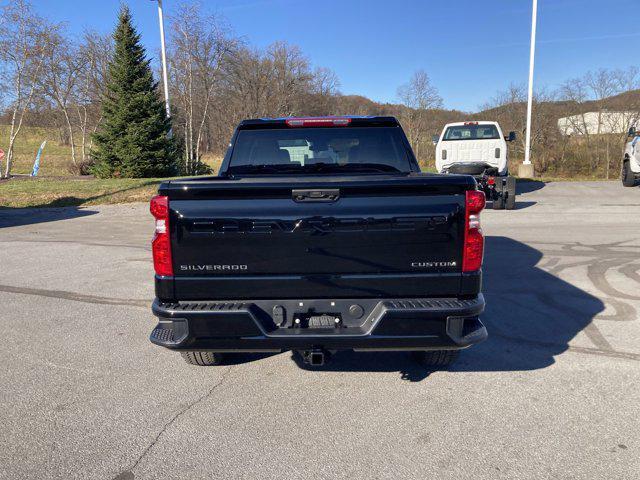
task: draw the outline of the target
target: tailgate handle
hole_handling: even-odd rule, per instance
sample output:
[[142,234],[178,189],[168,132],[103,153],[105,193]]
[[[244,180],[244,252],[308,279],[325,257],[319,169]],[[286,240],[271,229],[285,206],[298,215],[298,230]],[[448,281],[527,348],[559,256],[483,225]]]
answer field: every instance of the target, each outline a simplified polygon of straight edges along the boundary
[[294,201],[299,202],[333,202],[338,200],[340,196],[340,189],[294,189],[292,192],[292,197]]

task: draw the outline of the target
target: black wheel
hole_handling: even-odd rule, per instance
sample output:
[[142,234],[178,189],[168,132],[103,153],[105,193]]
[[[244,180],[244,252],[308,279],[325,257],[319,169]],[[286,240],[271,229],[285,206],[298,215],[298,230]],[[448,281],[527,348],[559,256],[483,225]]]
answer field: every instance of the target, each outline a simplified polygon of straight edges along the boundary
[[636,178],[634,173],[630,170],[629,160],[624,160],[622,165],[621,178],[623,186],[628,187],[634,187],[636,184]]
[[507,194],[505,202],[505,210],[514,210],[516,203],[516,179],[513,177],[508,177],[506,187],[506,194]]
[[223,356],[221,353],[217,353],[206,351],[191,351],[187,352],[181,352],[181,356],[187,363],[191,365],[204,366],[211,366],[218,365],[222,364],[223,360]]
[[415,361],[421,365],[433,369],[440,369],[452,365],[459,356],[459,350],[434,350],[432,351],[422,351],[412,352],[412,356]]

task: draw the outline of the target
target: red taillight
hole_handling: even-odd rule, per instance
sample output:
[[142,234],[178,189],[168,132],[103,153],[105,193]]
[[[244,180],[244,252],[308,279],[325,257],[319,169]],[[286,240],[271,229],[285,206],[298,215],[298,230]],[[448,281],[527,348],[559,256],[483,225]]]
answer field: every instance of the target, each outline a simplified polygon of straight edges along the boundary
[[484,240],[482,231],[480,227],[480,213],[485,206],[485,197],[484,192],[473,190],[466,192],[465,205],[465,231],[463,253],[463,259],[462,272],[473,272],[479,270],[482,264],[484,249]]
[[306,118],[291,118],[284,121],[290,127],[315,127],[319,126],[323,127],[330,126],[347,126],[351,123],[351,118],[345,117],[310,117]]
[[485,199],[485,194],[481,191],[471,190],[466,192],[466,204],[465,206],[468,220],[470,214],[479,214],[485,207],[486,200]]
[[477,125],[480,123],[476,121],[477,122],[470,121],[468,122],[464,122],[465,127],[466,126],[471,125]]
[[152,248],[154,264],[154,268],[157,275],[164,276],[173,276],[173,269],[171,251],[169,221],[169,201],[167,196],[162,196],[158,195],[153,197],[150,204],[150,210],[155,219],[155,233],[152,242]]
[[163,196],[157,195],[152,198],[150,204],[150,211],[153,216],[157,219],[168,219],[168,211],[169,207],[168,202],[168,196]]

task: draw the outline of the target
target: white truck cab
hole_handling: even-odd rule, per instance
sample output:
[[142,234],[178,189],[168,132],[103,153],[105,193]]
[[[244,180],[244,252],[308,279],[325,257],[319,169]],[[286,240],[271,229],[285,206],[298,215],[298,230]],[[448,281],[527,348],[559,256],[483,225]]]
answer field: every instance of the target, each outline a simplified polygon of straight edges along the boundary
[[508,172],[508,151],[506,142],[515,139],[515,133],[511,132],[508,137],[504,137],[498,122],[484,121],[450,123],[446,125],[437,139],[436,150],[436,167],[439,173],[464,173],[476,176],[486,174],[494,176],[506,176]]
[[635,186],[640,178],[640,131],[637,131],[635,127],[631,127],[629,130],[628,135],[631,139],[626,143],[622,167],[621,178],[623,186],[630,187]]
[[470,121],[445,124],[440,135],[434,135],[433,141],[436,146],[436,158],[435,162],[438,173],[448,174],[465,174],[474,176],[480,189],[483,190],[488,200],[493,200],[493,209],[505,209],[510,210],[515,208],[516,190],[516,183],[515,178],[508,175],[508,155],[507,142],[514,141],[516,137],[515,132],[511,132],[505,137],[498,123],[491,121]]

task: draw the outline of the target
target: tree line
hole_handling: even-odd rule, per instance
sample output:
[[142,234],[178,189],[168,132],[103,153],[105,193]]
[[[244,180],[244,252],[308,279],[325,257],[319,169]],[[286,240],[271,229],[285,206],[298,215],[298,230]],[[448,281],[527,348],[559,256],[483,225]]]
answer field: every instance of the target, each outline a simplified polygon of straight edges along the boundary
[[[222,17],[205,13],[198,5],[184,3],[168,18],[168,48],[169,84],[172,116],[169,123],[161,118],[161,94],[157,82],[160,71],[151,72],[147,53],[141,47],[130,16],[127,21],[133,26],[127,37],[137,39],[127,52],[118,51],[118,33],[122,28],[122,15],[113,36],[86,31],[79,39],[71,35],[64,24],[56,24],[38,15],[27,0],[12,0],[0,11],[0,106],[4,112],[0,121],[9,125],[2,176],[10,177],[15,144],[25,124],[55,126],[63,142],[69,146],[69,170],[76,174],[93,173],[102,176],[148,176],[156,174],[201,174],[211,170],[202,157],[208,154],[222,155],[235,125],[243,118],[330,115],[393,115],[399,118],[422,166],[433,167],[432,135],[439,133],[445,123],[469,119],[498,120],[504,129],[523,133],[526,119],[525,87],[516,84],[499,93],[476,114],[444,109],[442,99],[425,71],[414,72],[397,90],[398,104],[381,104],[360,96],[341,94],[339,77],[329,68],[315,66],[297,46],[278,41],[264,49],[255,48],[234,32]],[[637,68],[623,70],[599,70],[568,81],[554,91],[542,90],[536,93],[533,123],[533,159],[539,174],[608,176],[618,168],[625,134],[602,134],[585,128],[584,113],[592,110],[602,115],[613,108],[628,112],[640,111],[639,94],[616,95],[637,89],[640,82]],[[118,88],[135,89],[122,60],[124,54],[136,56],[143,90],[152,91],[152,98],[138,91],[138,110],[156,123],[141,122],[145,142],[117,132],[131,121],[129,107],[115,100]],[[559,117],[570,117],[580,135],[565,135],[558,127]],[[522,159],[524,134],[511,147],[511,161]],[[131,156],[144,157],[137,164]],[[151,140],[155,134],[161,144]]]

